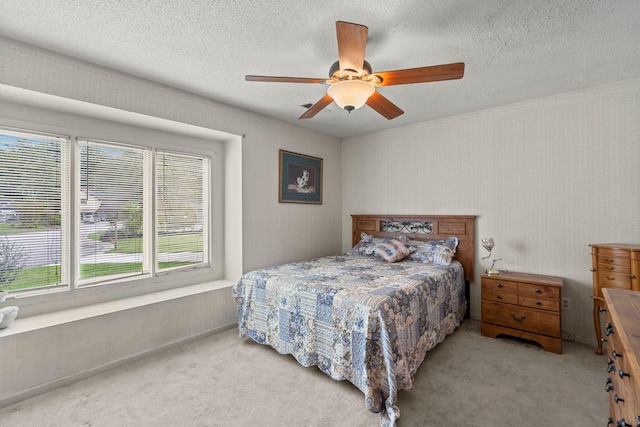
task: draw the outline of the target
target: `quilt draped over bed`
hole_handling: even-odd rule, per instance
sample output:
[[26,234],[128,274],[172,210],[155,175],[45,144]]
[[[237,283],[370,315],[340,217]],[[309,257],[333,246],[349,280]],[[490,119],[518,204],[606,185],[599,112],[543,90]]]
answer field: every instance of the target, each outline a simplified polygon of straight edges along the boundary
[[341,255],[325,257],[263,269],[248,273],[235,283],[232,292],[238,303],[238,321],[240,336],[247,336],[261,344],[267,344],[283,354],[291,354],[303,366],[315,365],[333,379],[350,381],[364,393],[367,410],[380,413],[382,426],[393,426],[400,413],[396,405],[397,391],[411,388],[413,376],[424,359],[427,351],[440,342],[460,324],[466,311],[465,284],[462,266],[455,260],[449,267],[406,261],[390,264],[373,257]]

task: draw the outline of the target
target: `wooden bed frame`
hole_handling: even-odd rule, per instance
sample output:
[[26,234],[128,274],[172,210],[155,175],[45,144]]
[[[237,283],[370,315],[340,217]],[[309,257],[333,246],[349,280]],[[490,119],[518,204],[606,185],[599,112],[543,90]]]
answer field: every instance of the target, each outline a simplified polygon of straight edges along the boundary
[[466,294],[468,305],[466,318],[469,318],[470,298],[470,282],[474,280],[474,230],[475,216],[469,215],[379,215],[353,214],[352,219],[352,247],[360,241],[362,232],[378,237],[391,237],[401,234],[415,240],[444,240],[452,236],[458,237],[459,243],[454,258],[463,265],[466,284]]

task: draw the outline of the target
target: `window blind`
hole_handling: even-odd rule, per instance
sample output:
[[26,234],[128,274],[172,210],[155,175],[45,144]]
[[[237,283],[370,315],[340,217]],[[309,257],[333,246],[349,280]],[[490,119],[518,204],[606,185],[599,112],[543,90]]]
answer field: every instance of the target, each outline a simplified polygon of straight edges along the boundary
[[149,273],[147,236],[145,232],[145,223],[149,221],[148,207],[145,199],[144,176],[151,150],[142,148],[126,146],[108,142],[91,140],[78,140],[79,176],[79,212],[77,225],[79,230],[80,283],[84,284],[111,279],[125,275],[137,275]]
[[9,129],[0,129],[0,289],[15,290],[30,288],[38,288],[68,284],[68,270],[62,269],[64,253],[63,246],[63,236],[67,236],[63,205],[63,197],[66,190],[62,182],[62,175],[67,173],[68,165],[68,138],[42,134],[13,131]]
[[180,266],[201,263],[207,259],[206,224],[208,197],[208,158],[157,151],[156,156],[156,194],[157,228],[156,240],[157,250],[157,270],[164,270]]

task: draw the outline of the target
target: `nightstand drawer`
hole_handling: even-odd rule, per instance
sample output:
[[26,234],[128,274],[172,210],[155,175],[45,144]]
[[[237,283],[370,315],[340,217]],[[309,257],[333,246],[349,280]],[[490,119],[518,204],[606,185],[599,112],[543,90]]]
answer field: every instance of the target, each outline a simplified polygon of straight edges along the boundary
[[518,286],[518,292],[519,296],[524,296],[534,298],[539,298],[554,299],[559,300],[560,290],[558,287],[537,284],[519,283]]
[[558,298],[554,299],[549,299],[532,297],[528,296],[518,296],[518,303],[523,306],[542,309],[547,310],[556,311],[556,312],[560,311],[560,301]]
[[512,281],[505,281],[500,279],[486,278],[482,278],[482,291],[493,289],[501,290],[503,292],[510,292],[516,294],[518,290],[517,283]]
[[507,304],[497,303],[486,300],[482,302],[482,321],[511,328],[549,336],[560,336],[560,330],[559,313],[551,311],[547,311]]
[[506,292],[499,289],[491,288],[489,289],[482,289],[482,299],[492,301],[501,302],[509,304],[518,304],[518,294],[510,292]]

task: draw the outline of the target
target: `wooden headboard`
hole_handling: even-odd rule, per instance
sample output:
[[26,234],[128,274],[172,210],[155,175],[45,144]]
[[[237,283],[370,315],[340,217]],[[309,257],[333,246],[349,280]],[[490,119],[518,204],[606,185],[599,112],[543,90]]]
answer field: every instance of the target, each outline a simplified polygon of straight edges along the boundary
[[413,240],[443,240],[449,237],[454,236],[458,238],[459,242],[454,258],[464,266],[465,280],[471,282],[474,278],[474,230],[475,216],[463,215],[359,215],[352,215],[352,247],[360,241],[362,232],[378,237],[390,237],[402,234]]

